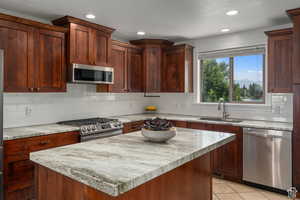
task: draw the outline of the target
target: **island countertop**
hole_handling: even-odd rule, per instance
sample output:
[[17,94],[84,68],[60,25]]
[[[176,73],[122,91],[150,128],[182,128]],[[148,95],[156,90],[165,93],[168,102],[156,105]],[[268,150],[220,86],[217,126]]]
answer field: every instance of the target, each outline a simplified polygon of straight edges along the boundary
[[88,142],[82,143],[36,152],[30,154],[30,159],[34,162],[72,179],[112,196],[117,196],[130,190],[146,182],[182,165],[203,155],[233,140],[235,136],[229,133],[216,132],[188,129],[178,128],[176,137],[165,143],[155,143],[147,142],[140,132],[140,131],[108,138],[95,140]]

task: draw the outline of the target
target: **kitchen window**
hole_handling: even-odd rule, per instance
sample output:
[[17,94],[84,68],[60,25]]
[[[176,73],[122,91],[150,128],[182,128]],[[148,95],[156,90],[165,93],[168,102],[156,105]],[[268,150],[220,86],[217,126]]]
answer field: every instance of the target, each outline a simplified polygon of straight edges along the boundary
[[264,79],[265,71],[265,46],[255,47],[251,47],[240,49],[234,49],[222,51],[202,53],[199,57],[200,63],[200,70],[201,74],[200,79],[201,83],[200,92],[200,96],[201,102],[210,103],[218,102],[221,97],[227,102],[234,103],[240,103],[263,104],[265,101],[265,86]]

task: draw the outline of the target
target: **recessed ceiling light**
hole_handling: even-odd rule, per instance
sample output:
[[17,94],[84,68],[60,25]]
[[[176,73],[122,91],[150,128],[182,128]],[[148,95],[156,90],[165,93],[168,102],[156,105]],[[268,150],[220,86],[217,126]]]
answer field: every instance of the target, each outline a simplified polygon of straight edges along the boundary
[[96,16],[92,14],[86,14],[85,17],[89,19],[95,19]]
[[141,36],[145,35],[145,32],[141,31],[139,31],[138,30],[137,35],[141,35]]
[[228,28],[223,28],[225,29],[221,29],[221,32],[229,32],[231,30]]
[[240,12],[237,10],[231,10],[225,13],[227,14],[225,15],[232,16],[236,15]]

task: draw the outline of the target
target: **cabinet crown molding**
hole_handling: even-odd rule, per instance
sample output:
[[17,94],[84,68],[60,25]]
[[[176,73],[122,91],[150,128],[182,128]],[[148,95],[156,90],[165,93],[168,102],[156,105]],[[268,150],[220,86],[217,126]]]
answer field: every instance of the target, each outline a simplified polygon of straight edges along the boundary
[[45,29],[59,32],[63,32],[65,33],[69,30],[63,27],[55,26],[50,24],[46,24],[39,22],[28,19],[23,18],[14,16],[1,13],[0,14],[0,20],[4,20],[13,22],[26,25],[33,26],[33,27]]
[[286,11],[290,18],[291,17],[292,18],[296,16],[300,15],[300,8],[295,8],[297,9],[291,9]]
[[70,23],[73,23],[85,26],[94,28],[95,29],[99,30],[103,32],[111,34],[111,33],[115,31],[115,29],[101,25],[87,21],[77,18],[70,16],[65,16],[63,17],[52,21],[53,24],[59,26],[64,26]]
[[168,40],[158,39],[141,39],[139,40],[134,40],[130,41],[131,44],[141,46],[153,45],[166,46],[171,46],[175,43]]
[[293,28],[287,28],[285,29],[281,29],[277,30],[267,31],[264,33],[268,36],[278,36],[282,35],[293,34]]

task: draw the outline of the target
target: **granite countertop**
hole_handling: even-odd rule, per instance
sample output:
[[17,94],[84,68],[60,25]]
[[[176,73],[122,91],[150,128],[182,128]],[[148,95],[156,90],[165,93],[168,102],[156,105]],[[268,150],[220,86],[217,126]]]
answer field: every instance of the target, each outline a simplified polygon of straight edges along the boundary
[[[231,125],[248,128],[260,128],[276,130],[287,131],[293,131],[293,124],[289,123],[269,121],[248,120],[244,120],[239,123],[217,121],[199,120],[200,116],[181,115],[175,114],[135,114],[131,115],[114,116],[110,118],[116,118],[123,122],[123,123],[136,121],[143,120],[150,118],[157,117],[166,118],[170,120],[186,121],[193,122],[202,122],[210,124],[224,124]],[[60,133],[72,131],[78,131],[79,129],[78,127],[74,127],[70,126],[54,124],[46,124],[44,125],[30,126],[15,128],[8,128],[4,129],[4,140],[10,140],[38,136]]]
[[182,115],[172,114],[135,114],[131,115],[115,116],[115,118],[117,118],[123,122],[124,123],[142,120],[144,120],[148,118],[152,118],[156,117],[165,118],[171,120],[185,121],[192,122],[201,122],[211,124],[219,124],[230,125],[248,128],[260,128],[276,130],[285,131],[293,131],[293,125],[292,123],[280,122],[270,121],[248,120],[246,119],[239,123],[235,122],[211,121],[213,120],[201,120],[199,116]]
[[213,150],[235,139],[233,134],[217,132],[203,131],[199,130],[178,128],[177,136],[166,143],[153,143],[145,141],[145,138],[141,135],[140,131],[108,138],[95,140],[88,142],[82,143],[36,152],[30,154],[30,160],[68,177],[108,194],[112,196],[117,196],[134,188],[148,181],[184,164]]
[[9,140],[25,138],[37,136],[47,135],[51,134],[67,132],[74,131],[79,131],[79,128],[77,127],[63,125],[55,124],[48,124],[44,125],[40,125],[23,127],[14,128],[10,128],[4,129],[3,134],[3,140]]

